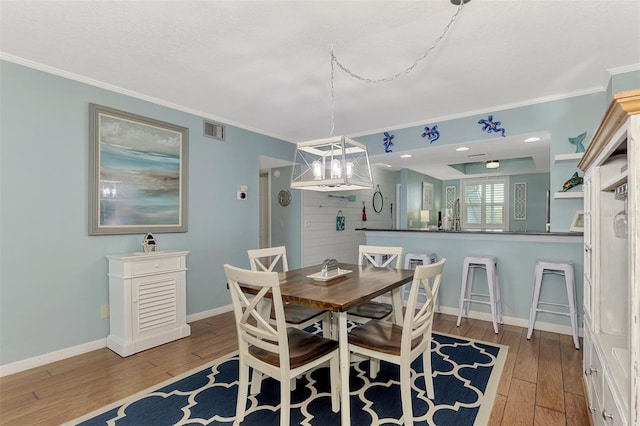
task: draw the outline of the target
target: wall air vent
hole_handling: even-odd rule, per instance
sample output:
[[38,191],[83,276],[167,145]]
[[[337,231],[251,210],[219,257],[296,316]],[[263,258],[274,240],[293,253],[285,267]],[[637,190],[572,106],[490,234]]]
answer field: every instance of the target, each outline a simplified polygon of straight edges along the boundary
[[218,140],[225,141],[225,127],[219,123],[204,121],[204,136]]

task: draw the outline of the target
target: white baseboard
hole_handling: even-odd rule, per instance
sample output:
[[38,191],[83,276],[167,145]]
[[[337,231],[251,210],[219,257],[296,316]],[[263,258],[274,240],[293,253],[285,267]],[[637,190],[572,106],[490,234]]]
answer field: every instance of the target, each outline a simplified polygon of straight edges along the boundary
[[187,316],[187,323],[189,323],[207,318],[228,312],[233,310],[233,304],[228,305],[201,312]]
[[[106,338],[34,357],[20,361],[0,366],[0,377],[3,377],[33,368],[106,347]],[[187,316],[187,322],[189,323],[214,316],[231,311],[233,307],[231,304]],[[537,321],[534,329],[568,335],[572,335],[570,326]],[[528,319],[509,317],[503,317],[503,324],[511,325],[528,328]],[[491,321],[491,314],[482,312],[473,311],[469,310],[469,318]],[[458,308],[446,307],[441,307],[440,312],[445,314],[457,316],[458,312]],[[582,329],[579,329],[579,335],[582,336]]]
[[[545,322],[537,321],[536,320],[534,329],[544,331],[567,335],[572,335],[571,326]],[[528,328],[528,319],[513,317],[503,316],[503,323],[507,325],[511,325],[526,328]],[[481,312],[469,310],[469,318],[492,322],[492,318],[490,312]],[[456,316],[458,315],[458,308],[441,306],[440,309],[440,313]],[[578,328],[578,335],[583,336],[582,328]]]
[[102,348],[106,347],[106,338],[52,352],[23,360],[0,366],[0,377],[2,377],[61,360]]
[[[6,376],[30,369],[92,351],[107,347],[107,338],[103,338],[98,340],[37,356],[5,365],[0,365],[0,377]],[[224,313],[233,310],[233,305],[228,305],[194,314],[187,316],[188,323],[203,319]]]

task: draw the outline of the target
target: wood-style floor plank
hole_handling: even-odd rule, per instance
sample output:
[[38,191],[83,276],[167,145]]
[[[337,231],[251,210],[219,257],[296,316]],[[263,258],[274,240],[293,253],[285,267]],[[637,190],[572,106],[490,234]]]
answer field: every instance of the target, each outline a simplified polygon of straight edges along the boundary
[[536,405],[560,412],[564,412],[564,392],[562,367],[560,347],[557,333],[540,332],[540,339],[539,364],[537,379],[536,396]]
[[[5,377],[0,378],[0,425],[56,425],[66,422],[215,360],[237,349],[237,339],[233,312],[229,312],[191,323],[191,336],[124,358],[105,348]],[[581,350],[575,350],[570,336],[535,332],[531,341],[526,340],[526,329],[514,326],[501,325],[496,335],[490,322],[464,318],[460,327],[456,327],[456,316],[436,314],[434,320],[434,331],[498,343],[509,347],[507,359],[491,414],[490,425],[543,425],[563,424],[579,426],[587,425],[589,419],[582,386]],[[562,410],[540,405],[537,399],[556,394],[563,400]],[[554,356],[548,356],[547,352],[555,352]]]

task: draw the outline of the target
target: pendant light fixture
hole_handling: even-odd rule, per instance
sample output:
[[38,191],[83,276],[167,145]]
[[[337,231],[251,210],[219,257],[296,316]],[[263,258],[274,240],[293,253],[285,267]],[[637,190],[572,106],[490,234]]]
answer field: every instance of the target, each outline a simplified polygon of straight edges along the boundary
[[334,90],[334,70],[336,66],[350,76],[361,81],[374,84],[391,82],[399,77],[412,71],[420,61],[424,60],[444,37],[468,0],[462,0],[457,3],[457,10],[445,27],[442,33],[428,49],[407,68],[389,77],[377,79],[366,78],[355,73],[341,63],[335,55],[333,45],[331,49],[331,76],[330,80],[331,108],[331,129],[329,138],[315,140],[298,143],[296,148],[290,186],[298,189],[320,191],[334,191],[372,189],[374,185],[366,145],[355,141],[345,136],[334,136],[334,107],[335,103]]

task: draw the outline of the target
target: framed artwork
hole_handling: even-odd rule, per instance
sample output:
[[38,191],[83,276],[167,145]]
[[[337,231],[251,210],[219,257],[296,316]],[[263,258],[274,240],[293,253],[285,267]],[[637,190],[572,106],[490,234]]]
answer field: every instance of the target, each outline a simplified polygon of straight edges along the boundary
[[187,232],[188,148],[188,129],[183,127],[90,103],[89,168],[89,235],[108,235],[119,234]]
[[422,210],[433,210],[433,205],[434,187],[432,183],[423,182],[423,186],[422,191],[423,191],[422,200]]
[[575,214],[571,223],[570,230],[570,232],[584,232],[584,211],[582,210],[578,210]]

